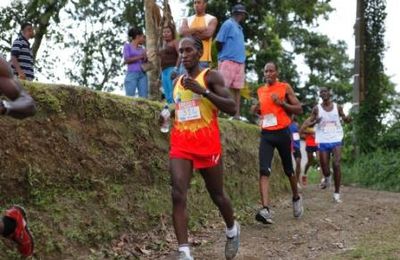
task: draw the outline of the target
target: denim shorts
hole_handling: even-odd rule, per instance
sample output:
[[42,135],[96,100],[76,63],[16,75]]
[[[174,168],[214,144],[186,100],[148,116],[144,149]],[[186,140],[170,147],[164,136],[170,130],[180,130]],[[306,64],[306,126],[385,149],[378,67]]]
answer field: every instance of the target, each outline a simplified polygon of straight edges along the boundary
[[148,81],[146,73],[142,71],[138,72],[127,72],[124,83],[125,85],[125,91],[127,96],[134,96],[138,95],[139,97],[146,98],[148,97]]

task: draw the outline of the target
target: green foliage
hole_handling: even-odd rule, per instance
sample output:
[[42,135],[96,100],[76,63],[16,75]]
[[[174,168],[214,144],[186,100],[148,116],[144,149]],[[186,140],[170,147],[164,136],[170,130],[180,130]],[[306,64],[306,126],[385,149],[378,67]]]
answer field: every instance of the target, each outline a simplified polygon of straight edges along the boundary
[[395,150],[399,151],[400,149],[400,123],[399,121],[387,129],[381,137],[380,137],[378,142],[381,149],[383,149],[391,151]]
[[144,12],[143,1],[113,0],[87,0],[71,1],[67,0],[57,1],[49,1],[23,0],[13,2],[8,6],[1,8],[0,25],[0,51],[5,54],[10,52],[12,41],[16,36],[22,22],[30,21],[37,27],[35,39],[33,43],[34,56],[42,44],[42,51],[35,64],[37,71],[53,79],[58,80],[54,74],[54,68],[61,64],[65,64],[65,60],[61,60],[62,56],[56,54],[61,50],[72,53],[70,57],[74,66],[65,68],[65,74],[74,83],[97,90],[111,91],[118,87],[117,78],[122,76],[123,71],[122,52],[122,46],[127,37],[128,26],[144,27]]
[[15,1],[9,6],[5,7],[1,9],[0,23],[1,27],[0,34],[0,51],[3,53],[9,53],[11,50],[11,48],[13,37],[18,32],[20,28],[20,24],[24,21],[24,12],[20,12],[25,9],[23,3],[20,1]]
[[[111,91],[120,86],[117,85],[117,78],[122,76],[124,70],[122,58],[122,50],[123,42],[128,39],[127,35],[128,25],[133,26],[142,27],[144,23],[143,1],[129,1],[123,0],[101,1],[86,1],[72,2],[65,11],[74,23],[69,25],[67,29],[69,37],[64,39],[63,44],[68,47],[72,46],[75,50],[72,57],[75,62],[76,66],[68,69],[66,73],[71,80],[79,85],[89,87],[96,90]],[[80,34],[72,30],[79,27],[83,30]]]
[[352,86],[349,79],[352,77],[352,65],[350,60],[346,54],[347,45],[342,41],[333,44],[328,37],[314,32],[310,32],[304,29],[298,29],[298,32],[295,33],[292,38],[295,44],[295,53],[304,55],[305,61],[311,71],[307,82],[305,82],[304,88],[299,89],[300,95],[300,99],[304,102],[306,110],[305,113],[311,112],[310,108],[312,108],[318,102],[318,89],[322,86],[328,87],[333,90],[335,102],[344,103],[351,100],[352,92]]
[[60,11],[64,8],[68,1],[67,0],[53,1],[38,1],[34,0],[26,1],[12,1],[11,4],[0,9],[1,16],[0,17],[0,51],[6,54],[10,54],[12,43],[15,39],[20,31],[20,25],[25,22],[31,22],[35,27],[36,32],[32,46],[32,50],[35,61],[36,72],[41,72],[51,77],[56,78],[53,74],[53,69],[60,61],[58,56],[53,54],[55,51],[54,45],[50,44],[46,45],[39,58],[37,56],[40,45],[46,41],[51,41],[57,43],[62,37],[56,26],[52,26],[60,23]]
[[365,99],[361,101],[359,112],[355,119],[356,127],[356,133],[359,147],[361,151],[366,153],[378,149],[376,140],[371,136],[380,136],[384,132],[385,127],[382,121],[384,117],[392,106],[392,99],[389,97],[394,94],[394,87],[387,76],[384,74],[383,55],[385,50],[384,37],[385,28],[384,24],[386,16],[386,2],[378,0],[364,1],[363,5],[365,16],[364,30],[365,48],[365,66],[364,70],[365,80]]
[[343,167],[342,171],[345,184],[359,184],[359,185],[375,189],[389,191],[400,192],[400,176],[399,172],[400,166],[400,150],[389,151],[377,150],[378,151],[363,155],[352,163],[346,163]]

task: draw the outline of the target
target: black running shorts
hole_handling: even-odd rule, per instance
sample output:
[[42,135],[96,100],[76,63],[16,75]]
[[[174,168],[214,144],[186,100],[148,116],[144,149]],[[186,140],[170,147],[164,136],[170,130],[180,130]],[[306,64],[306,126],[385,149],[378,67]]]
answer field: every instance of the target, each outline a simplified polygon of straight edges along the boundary
[[275,148],[277,149],[281,159],[284,171],[287,176],[292,176],[294,173],[292,160],[291,153],[291,138],[289,128],[284,129],[271,131],[272,130],[262,130],[261,134],[259,150],[259,159],[260,175],[269,176],[271,172],[272,162],[274,152]]

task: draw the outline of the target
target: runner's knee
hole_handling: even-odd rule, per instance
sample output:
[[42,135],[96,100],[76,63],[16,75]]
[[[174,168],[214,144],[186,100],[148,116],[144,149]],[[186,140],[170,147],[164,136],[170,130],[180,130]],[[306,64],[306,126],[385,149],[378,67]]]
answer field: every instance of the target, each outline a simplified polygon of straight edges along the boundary
[[210,196],[212,200],[216,205],[220,205],[223,204],[226,198],[225,199],[224,193],[217,192],[219,193],[210,193]]
[[333,164],[333,168],[338,169],[340,168],[340,160],[334,160]]
[[173,204],[185,204],[187,200],[187,198],[186,193],[177,188],[175,188],[173,187],[171,192]]

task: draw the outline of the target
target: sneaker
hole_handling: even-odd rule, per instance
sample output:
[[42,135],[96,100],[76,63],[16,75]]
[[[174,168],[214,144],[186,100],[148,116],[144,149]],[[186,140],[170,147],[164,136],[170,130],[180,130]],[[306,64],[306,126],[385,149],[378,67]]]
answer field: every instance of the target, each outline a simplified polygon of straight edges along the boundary
[[256,220],[263,223],[264,224],[273,224],[272,216],[268,208],[263,208],[259,210],[255,217]]
[[7,210],[6,211],[5,216],[14,219],[16,222],[16,227],[14,231],[8,238],[14,241],[18,244],[18,250],[23,257],[28,257],[33,255],[34,245],[33,238],[28,228],[25,210],[19,206],[14,206]]
[[335,203],[342,203],[342,202],[341,198],[340,193],[333,193],[333,199]]
[[188,255],[184,252],[179,252],[178,260],[194,260],[194,258],[190,255]]
[[293,213],[295,218],[300,218],[303,214],[303,203],[302,198],[300,195],[299,198],[297,201],[293,201]]
[[307,177],[308,176],[305,175],[301,176],[301,180],[302,184],[304,187],[307,186]]
[[329,188],[330,184],[330,176],[324,178],[322,183],[320,185],[321,189],[325,189]]
[[236,255],[238,251],[240,243],[240,226],[238,222],[236,221],[235,220],[235,224],[237,228],[237,235],[231,238],[227,237],[227,239],[225,247],[225,256],[227,260],[233,259]]

